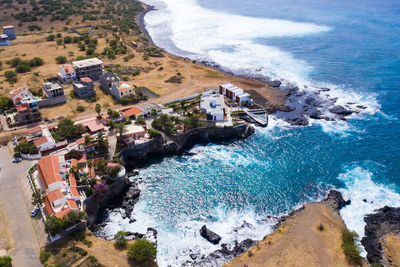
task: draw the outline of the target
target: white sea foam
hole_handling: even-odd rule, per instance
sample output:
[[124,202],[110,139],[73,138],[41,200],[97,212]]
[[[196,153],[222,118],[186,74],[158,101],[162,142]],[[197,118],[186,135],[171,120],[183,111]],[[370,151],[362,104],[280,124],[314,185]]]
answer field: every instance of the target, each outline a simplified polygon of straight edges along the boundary
[[366,214],[374,213],[374,210],[381,208],[385,205],[395,207],[400,207],[400,195],[395,187],[391,187],[387,185],[377,184],[373,179],[373,173],[360,167],[351,167],[353,168],[348,168],[346,172],[339,175],[339,179],[345,183],[346,188],[341,190],[345,199],[351,199],[351,204],[341,209],[340,213],[345,222],[347,227],[352,231],[356,231],[361,238],[365,235],[364,231],[365,223],[363,219]]
[[240,242],[248,238],[256,240],[260,240],[266,235],[272,232],[272,226],[278,221],[273,218],[267,220],[259,215],[255,214],[251,209],[243,212],[228,211],[222,207],[218,207],[210,215],[212,219],[201,218],[193,219],[183,218],[173,225],[166,226],[164,221],[157,223],[148,212],[148,208],[145,202],[141,201],[136,205],[131,217],[139,219],[133,223],[129,223],[129,218],[123,219],[121,215],[120,211],[112,212],[103,231],[108,239],[112,239],[113,235],[121,230],[126,231],[146,233],[147,227],[155,227],[158,232],[157,238],[158,244],[157,262],[159,266],[180,266],[186,261],[191,260],[189,254],[204,255],[206,256],[212,252],[222,247],[220,245],[216,246],[212,245],[200,235],[199,230],[205,223],[209,229],[221,235],[221,243],[232,244],[236,241]]

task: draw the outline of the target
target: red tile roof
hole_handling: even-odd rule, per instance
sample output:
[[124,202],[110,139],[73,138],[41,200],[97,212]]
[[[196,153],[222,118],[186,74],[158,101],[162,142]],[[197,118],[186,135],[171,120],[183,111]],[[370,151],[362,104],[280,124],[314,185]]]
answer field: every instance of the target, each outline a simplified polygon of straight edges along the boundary
[[121,111],[124,116],[130,117],[134,115],[136,116],[141,114],[143,111],[139,108],[135,106],[134,107],[127,109]]
[[71,211],[72,210],[68,207],[69,208],[66,208],[56,213],[55,214],[56,217],[61,218],[65,216],[65,215]]
[[[125,81],[122,81],[118,82],[117,86],[119,91],[122,92],[123,92],[133,89],[134,87],[130,85]],[[129,85],[125,87],[126,86],[122,87],[124,85]]]
[[49,193],[47,195],[49,201],[52,202],[56,201],[56,200],[64,198],[64,197],[60,189],[58,190],[56,190]]
[[27,104],[21,104],[23,105],[18,105],[16,108],[18,112],[24,111],[29,109],[28,108]]
[[83,77],[79,79],[83,82],[89,83],[93,81],[88,77]]
[[75,178],[74,174],[70,172],[69,174],[70,186],[77,186],[76,178]]
[[42,136],[38,138],[33,141],[34,145],[36,146],[34,147],[39,147],[39,146],[48,142],[48,140],[46,136]]
[[89,128],[89,129],[92,133],[97,131],[102,130],[104,129],[104,125],[102,124],[100,120],[99,121],[96,117],[92,117],[94,118],[91,118],[75,122],[75,125],[80,124],[84,126]]
[[39,125],[33,128],[29,129],[29,134],[37,133],[38,132],[42,132],[42,127]]
[[75,72],[71,64],[65,64],[67,65],[63,65],[62,67],[65,73],[71,73]]
[[45,209],[48,215],[48,216],[52,216],[54,213],[51,205],[49,200],[47,196],[45,196],[44,203],[45,201],[44,205],[45,203]]
[[72,210],[79,209],[78,205],[77,205],[76,201],[72,200],[68,200],[68,203],[69,205]]
[[18,88],[12,91],[10,91],[10,97],[12,98],[18,94],[24,89],[22,88]]
[[48,156],[40,159],[38,163],[38,169],[39,175],[43,185],[44,185],[47,190],[48,186],[56,182],[63,182],[60,172],[59,161],[58,156]]
[[76,187],[70,187],[70,190],[73,197],[80,197],[80,195]]

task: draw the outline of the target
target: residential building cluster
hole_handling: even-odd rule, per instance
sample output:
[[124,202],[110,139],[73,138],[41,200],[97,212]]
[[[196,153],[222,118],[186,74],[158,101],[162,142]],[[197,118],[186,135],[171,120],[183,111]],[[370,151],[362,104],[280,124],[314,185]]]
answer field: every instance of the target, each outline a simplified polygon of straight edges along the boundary
[[136,92],[134,87],[127,82],[122,80],[115,74],[111,72],[107,72],[99,77],[100,85],[101,89],[102,89],[107,93],[113,95],[116,99],[120,100],[124,97],[131,96],[129,95],[134,95]]
[[240,105],[244,105],[252,102],[250,93],[245,93],[244,90],[238,87],[233,85],[233,84],[228,83],[219,86],[219,93],[225,96],[230,99],[234,102],[238,103]]

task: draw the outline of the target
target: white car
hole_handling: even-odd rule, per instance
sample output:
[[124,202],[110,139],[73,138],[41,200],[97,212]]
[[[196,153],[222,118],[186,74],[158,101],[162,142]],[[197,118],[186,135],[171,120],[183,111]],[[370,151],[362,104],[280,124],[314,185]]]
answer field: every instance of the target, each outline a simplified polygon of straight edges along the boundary
[[30,214],[31,217],[35,217],[38,213],[39,212],[39,208],[37,207],[33,209]]

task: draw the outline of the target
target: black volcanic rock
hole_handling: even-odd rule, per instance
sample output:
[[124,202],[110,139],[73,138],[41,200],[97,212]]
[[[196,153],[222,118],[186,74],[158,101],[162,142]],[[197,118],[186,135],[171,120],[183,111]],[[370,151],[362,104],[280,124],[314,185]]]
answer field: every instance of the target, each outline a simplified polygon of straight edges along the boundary
[[282,82],[279,80],[273,80],[266,82],[272,87],[278,87],[280,86]]
[[200,230],[200,235],[211,243],[215,245],[219,243],[221,239],[221,237],[217,234],[207,228],[206,225],[203,225]]
[[367,252],[367,258],[370,263],[380,263],[386,266],[387,264],[384,253],[383,252],[381,240],[387,234],[400,234],[400,208],[395,208],[386,206],[376,211],[376,213],[367,215],[363,218],[366,223],[365,230],[365,236],[361,242]]
[[329,109],[330,112],[338,115],[345,116],[351,115],[353,113],[352,111],[347,109],[342,106],[338,105],[339,106],[335,106]]
[[338,212],[339,210],[345,206],[350,204],[351,202],[350,200],[346,201],[343,198],[342,194],[339,192],[335,190],[330,190],[325,200],[322,201],[334,210]]

